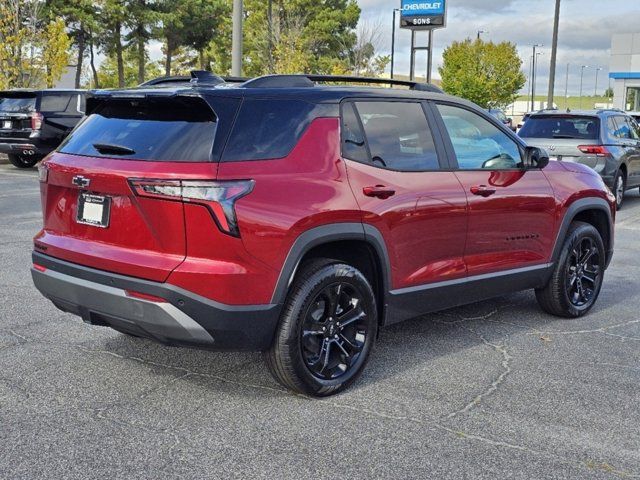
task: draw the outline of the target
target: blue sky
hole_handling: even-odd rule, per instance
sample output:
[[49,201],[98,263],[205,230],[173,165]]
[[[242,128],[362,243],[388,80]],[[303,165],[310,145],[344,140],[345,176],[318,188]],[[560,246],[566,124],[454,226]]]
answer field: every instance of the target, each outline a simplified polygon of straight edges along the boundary
[[[510,41],[516,44],[523,60],[523,69],[528,75],[530,58],[532,54],[531,46],[535,43],[544,44],[538,70],[537,90],[544,93],[547,89],[555,0],[448,0],[448,25],[446,29],[436,31],[434,37],[434,78],[438,78],[437,68],[441,63],[443,49],[453,41],[475,36],[478,29],[490,32],[483,35],[483,39],[495,41]],[[556,88],[564,92],[566,65],[570,63],[569,94],[577,94],[579,90],[580,74],[580,65],[598,66],[604,68],[599,73],[599,86],[608,86],[609,52],[612,33],[640,33],[640,0],[562,0],[558,58],[558,75]],[[399,0],[357,0],[363,12],[361,21],[381,26],[382,32],[379,48],[380,53],[389,53],[391,44],[392,9],[399,7]],[[396,73],[409,73],[409,60],[410,31],[398,29],[396,39]],[[595,68],[585,69],[585,92],[592,94],[595,84]],[[426,68],[426,53],[418,53],[416,72],[423,75]],[[418,44],[426,44],[426,33],[418,34]]]

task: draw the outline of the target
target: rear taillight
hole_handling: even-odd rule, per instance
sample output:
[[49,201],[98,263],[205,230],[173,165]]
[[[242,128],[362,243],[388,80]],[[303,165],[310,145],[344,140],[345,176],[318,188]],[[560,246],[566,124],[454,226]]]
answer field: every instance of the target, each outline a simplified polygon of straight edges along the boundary
[[43,120],[43,115],[40,113],[33,113],[31,117],[31,129],[34,130],[39,130],[42,128]]
[[140,299],[153,302],[160,303],[168,303],[167,299],[153,295],[137,291],[125,290],[125,293],[128,297]]
[[610,154],[606,147],[602,145],[582,145],[577,147],[581,152],[586,154],[600,156],[606,156]]
[[171,180],[130,179],[130,184],[137,195],[147,197],[187,202],[206,206],[219,228],[222,232],[239,238],[239,231],[234,207],[237,200],[250,193],[254,184],[254,180],[229,181]]

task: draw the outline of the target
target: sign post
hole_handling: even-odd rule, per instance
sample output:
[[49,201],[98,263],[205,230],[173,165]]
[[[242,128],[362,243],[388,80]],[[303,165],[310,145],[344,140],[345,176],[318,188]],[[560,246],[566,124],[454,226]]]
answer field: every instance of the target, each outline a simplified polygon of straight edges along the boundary
[[[415,52],[418,50],[428,50],[427,75],[427,82],[431,83],[432,57],[433,30],[446,27],[446,0],[401,0],[401,15],[400,28],[412,29],[411,42],[410,79],[413,81],[415,77]],[[429,43],[427,47],[416,47],[415,43],[416,31],[425,30],[429,32]]]

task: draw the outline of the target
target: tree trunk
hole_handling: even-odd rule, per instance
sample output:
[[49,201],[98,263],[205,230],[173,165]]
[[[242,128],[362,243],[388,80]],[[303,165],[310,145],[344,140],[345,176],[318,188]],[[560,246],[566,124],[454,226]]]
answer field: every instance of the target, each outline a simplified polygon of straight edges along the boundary
[[93,76],[94,82],[94,88],[99,89],[100,87],[99,76],[98,78],[97,70],[95,66],[95,62],[94,47],[93,36],[91,36],[90,39],[89,47],[90,55],[90,64]]
[[81,77],[83,64],[83,59],[86,47],[86,38],[84,28],[81,24],[77,39],[78,45],[78,53],[76,69],[75,78],[75,88],[78,89],[80,88]]
[[167,37],[166,42],[166,48],[165,71],[165,76],[170,76],[171,72],[172,56],[174,48],[173,42]]
[[125,86],[124,69],[123,52],[123,48],[121,38],[121,23],[117,22],[114,34],[115,38],[114,38],[116,53],[117,60],[118,80],[118,84],[119,88],[123,88]]
[[200,50],[198,51],[199,55],[200,70],[205,70],[205,61],[204,50]]
[[146,61],[145,56],[146,58],[145,51],[145,40],[143,35],[139,34],[137,39],[138,47],[138,84],[144,83],[145,79],[145,65]]

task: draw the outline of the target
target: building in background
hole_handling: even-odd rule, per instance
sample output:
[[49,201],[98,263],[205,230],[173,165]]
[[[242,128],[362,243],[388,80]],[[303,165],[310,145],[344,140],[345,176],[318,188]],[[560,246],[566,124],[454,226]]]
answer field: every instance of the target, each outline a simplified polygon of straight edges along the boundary
[[614,100],[614,107],[628,111],[640,111],[640,33],[633,34],[615,34],[612,38],[610,72],[609,76],[613,80]]

